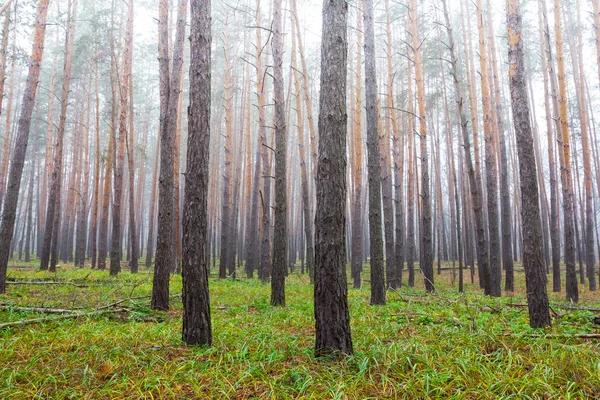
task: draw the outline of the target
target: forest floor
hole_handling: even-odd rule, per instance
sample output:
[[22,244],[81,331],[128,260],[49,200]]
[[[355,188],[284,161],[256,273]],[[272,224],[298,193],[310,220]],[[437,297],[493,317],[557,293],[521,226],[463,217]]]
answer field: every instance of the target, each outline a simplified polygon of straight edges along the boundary
[[[435,276],[437,293],[430,295],[424,293],[422,275],[416,274],[417,287],[388,292],[387,306],[370,306],[368,281],[360,290],[349,288],[354,355],[337,362],[315,360],[313,353],[314,338],[313,291],[308,276],[293,272],[286,281],[286,307],[270,307],[270,285],[246,278],[221,280],[210,278],[210,289],[214,344],[212,348],[186,347],[181,341],[181,277],[171,276],[171,311],[158,313],[149,309],[152,277],[148,271],[133,275],[126,271],[114,278],[101,271],[62,266],[56,274],[37,271],[37,263],[10,266],[8,293],[0,296],[0,399],[93,399],[182,398],[242,399],[257,398],[371,399],[394,398],[600,398],[600,339],[577,336],[583,334],[600,334],[600,326],[592,323],[600,304],[600,294],[580,286],[580,304],[576,307],[563,301],[564,294],[551,294],[553,326],[545,330],[529,329],[524,296],[524,273],[517,272],[517,292],[501,298],[484,297],[476,284],[466,283],[466,295],[460,295],[448,269]],[[14,326],[1,325],[35,318],[54,319]],[[56,309],[54,315],[45,310],[23,310],[32,307]]]

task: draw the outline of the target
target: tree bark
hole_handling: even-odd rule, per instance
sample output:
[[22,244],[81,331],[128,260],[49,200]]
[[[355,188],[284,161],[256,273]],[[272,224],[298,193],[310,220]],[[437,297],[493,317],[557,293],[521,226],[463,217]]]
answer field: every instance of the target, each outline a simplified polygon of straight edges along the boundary
[[525,78],[524,57],[521,35],[522,31],[522,23],[519,11],[519,0],[507,0],[507,13],[509,68],[509,80],[512,103],[512,107],[519,160],[522,206],[523,232],[524,241],[523,262],[525,272],[530,326],[535,329],[551,325],[546,284],[547,280],[545,272],[542,239],[536,162],[534,154],[534,146],[529,113],[529,104]]
[[32,49],[29,64],[29,69],[24,92],[21,111],[18,124],[16,141],[8,178],[8,183],[0,225],[0,294],[5,293],[6,289],[6,276],[10,245],[13,237],[16,212],[22,174],[29,136],[31,121],[41,66],[45,39],[46,19],[48,8],[48,0],[40,0],[36,11]]
[[323,29],[321,51],[320,109],[319,114],[319,157],[317,171],[316,189],[317,197],[315,223],[315,272],[314,305],[316,335],[315,350],[316,356],[328,356],[338,354],[353,354],[350,326],[350,320],[347,296],[345,234],[345,202],[339,200],[345,199],[347,194],[346,171],[347,164],[346,155],[347,125],[346,99],[347,57],[347,2],[343,0],[325,0],[323,4]]
[[182,77],[183,51],[185,36],[185,23],[187,15],[187,0],[179,0],[178,7],[176,31],[173,54],[173,64],[171,74],[169,74],[168,43],[168,31],[166,25],[168,14],[167,5],[161,0],[159,14],[159,58],[161,101],[161,155],[160,163],[158,229],[155,268],[153,280],[152,301],[152,309],[158,309],[167,310],[169,306],[169,274],[172,269],[174,252],[173,244],[174,206],[173,180],[174,174],[173,160],[174,152],[174,140],[176,128],[178,103]]
[[211,83],[211,23],[210,0],[191,0],[190,59],[190,105],[188,109],[188,136],[187,169],[184,197],[183,220],[182,272],[183,286],[183,319],[182,340],[189,345],[212,345],[212,336],[209,301],[208,280],[209,267],[206,252],[208,243],[207,236],[207,200],[209,176],[209,170]]
[[275,205],[272,268],[271,293],[271,305],[278,306],[285,306],[285,278],[287,267],[287,216],[286,177],[287,131],[285,112],[283,77],[283,32],[281,11],[281,0],[274,0],[273,15],[273,35],[272,44],[274,68],[273,67],[274,83],[275,127]]

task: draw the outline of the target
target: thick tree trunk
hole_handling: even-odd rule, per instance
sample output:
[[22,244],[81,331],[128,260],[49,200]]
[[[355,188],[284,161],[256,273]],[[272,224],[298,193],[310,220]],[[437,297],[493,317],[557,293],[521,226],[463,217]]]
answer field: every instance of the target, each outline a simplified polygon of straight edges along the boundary
[[321,54],[321,65],[319,127],[319,157],[316,186],[317,198],[315,224],[315,271],[314,306],[316,334],[315,351],[317,356],[329,356],[337,353],[348,354],[353,353],[347,295],[345,235],[345,202],[338,200],[345,199],[347,194],[346,171],[347,162],[346,157],[347,123],[346,100],[347,48],[347,2],[343,0],[326,0],[323,5],[323,28]]
[[522,26],[521,17],[519,13],[519,0],[508,0],[507,9],[507,15],[509,58],[509,80],[512,103],[512,107],[519,160],[522,204],[523,234],[524,240],[523,264],[525,272],[530,325],[533,329],[551,325],[546,284],[547,280],[544,267],[540,213],[536,163],[534,155],[534,148],[525,75],[523,47],[521,38]]
[[183,242],[182,265],[183,293],[183,319],[182,340],[189,345],[211,345],[212,339],[208,284],[208,276],[209,268],[206,255],[207,245],[207,200],[209,177],[209,171],[211,80],[211,25],[210,0],[191,0],[190,59],[190,105],[188,109],[188,137],[187,170],[184,197],[183,220]]
[[32,51],[29,62],[29,69],[23,96],[22,107],[19,119],[15,146],[8,177],[8,183],[0,225],[0,294],[5,293],[6,289],[6,276],[10,245],[13,237],[16,212],[21,180],[29,136],[31,121],[43,55],[48,4],[48,0],[39,0],[35,20]]

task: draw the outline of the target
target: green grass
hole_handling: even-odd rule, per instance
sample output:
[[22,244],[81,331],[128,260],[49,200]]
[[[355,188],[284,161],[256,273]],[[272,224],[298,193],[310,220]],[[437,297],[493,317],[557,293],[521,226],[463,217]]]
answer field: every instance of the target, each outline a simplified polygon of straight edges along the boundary
[[[600,393],[600,341],[563,337],[530,337],[531,332],[563,335],[600,332],[592,323],[593,312],[561,309],[563,294],[551,294],[553,307],[561,316],[555,317],[551,328],[541,332],[529,329],[526,309],[510,307],[508,303],[524,303],[523,273],[517,273],[517,294],[497,299],[484,297],[476,285],[466,284],[467,295],[459,295],[448,270],[436,277],[437,295],[425,295],[421,275],[417,274],[417,288],[388,292],[387,306],[369,306],[369,288],[349,289],[354,355],[337,362],[322,362],[313,357],[314,333],[312,289],[307,277],[294,273],[287,280],[285,309],[269,306],[270,286],[253,280],[210,280],[214,344],[212,348],[186,347],[181,341],[181,300],[173,295],[170,312],[155,312],[149,309],[149,298],[123,302],[128,312],[0,329],[0,399],[28,399],[212,398],[216,399],[285,398],[343,399],[418,398],[597,398]],[[78,285],[10,285],[7,294],[0,296],[0,303],[13,307],[81,307],[84,312],[125,298],[149,295],[153,276],[145,271],[135,275],[123,271],[117,278],[110,278],[107,271],[93,271],[63,266],[56,274],[35,271],[35,262],[30,268],[9,269],[9,277],[18,280],[53,279],[73,282]],[[17,312],[9,307],[0,312],[0,323],[47,316],[34,313]],[[582,306],[600,307],[598,296],[581,288]],[[181,277],[172,276],[170,292],[177,296],[181,290]]]

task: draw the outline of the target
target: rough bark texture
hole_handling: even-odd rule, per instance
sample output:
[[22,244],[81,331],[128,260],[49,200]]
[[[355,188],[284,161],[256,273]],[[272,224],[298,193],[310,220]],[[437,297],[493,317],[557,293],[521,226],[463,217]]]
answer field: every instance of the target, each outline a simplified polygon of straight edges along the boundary
[[207,201],[209,177],[210,120],[211,66],[211,25],[210,0],[191,0],[190,59],[190,104],[188,110],[188,137],[187,170],[184,198],[183,219],[183,251],[182,255],[183,305],[184,310],[182,335],[183,341],[189,344],[211,345],[212,341],[208,281],[207,232]]
[[516,138],[519,160],[522,206],[521,213],[523,224],[523,263],[525,271],[530,327],[539,328],[551,325],[546,284],[547,280],[545,272],[542,238],[536,163],[534,153],[534,146],[529,113],[529,103],[526,86],[523,47],[521,38],[522,26],[521,17],[519,13],[519,0],[509,0],[507,7],[508,42],[509,62],[509,81]]
[[46,23],[45,24],[48,8],[48,0],[40,0],[35,17],[35,24],[32,50],[29,62],[29,69],[23,96],[22,107],[18,124],[16,141],[8,177],[8,183],[0,225],[0,294],[6,291],[6,276],[10,245],[13,237],[17,205],[22,174],[29,136],[31,121],[43,55]]
[[315,223],[315,267],[314,308],[316,333],[315,352],[317,356],[328,356],[339,352],[350,355],[353,351],[350,327],[350,320],[347,296],[345,234],[345,203],[338,200],[346,198],[347,191],[346,176],[346,147],[347,125],[346,98],[347,50],[347,3],[343,0],[324,0],[323,9],[323,29],[321,53],[321,64],[319,130],[319,156],[316,186],[317,197]]
[[187,0],[179,0],[177,18],[177,24],[173,54],[173,64],[171,74],[169,74],[168,41],[168,31],[167,27],[168,15],[168,5],[161,0],[159,14],[159,59],[161,102],[161,144],[159,190],[158,221],[158,235],[152,296],[152,308],[157,309],[169,309],[169,274],[173,267],[174,257],[173,235],[174,223],[174,143],[177,120],[178,103],[181,84],[183,60],[183,50],[185,35],[185,24],[187,13]]
[[283,41],[281,0],[274,0],[273,19],[273,37],[272,44],[274,68],[273,67],[274,83],[275,127],[275,204],[272,269],[271,292],[271,305],[285,305],[285,278],[287,267],[287,218],[286,175],[287,133],[284,98],[283,65]]
[[386,298],[384,269],[383,258],[382,216],[381,209],[381,175],[378,120],[378,109],[377,105],[378,99],[376,75],[374,33],[373,0],[365,0],[364,4],[365,54],[365,82],[368,164],[369,206],[370,267],[371,289],[370,304],[386,304]]

